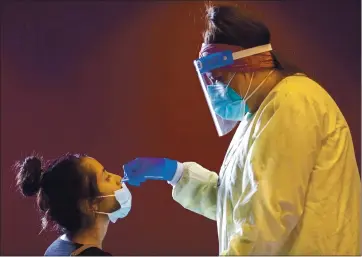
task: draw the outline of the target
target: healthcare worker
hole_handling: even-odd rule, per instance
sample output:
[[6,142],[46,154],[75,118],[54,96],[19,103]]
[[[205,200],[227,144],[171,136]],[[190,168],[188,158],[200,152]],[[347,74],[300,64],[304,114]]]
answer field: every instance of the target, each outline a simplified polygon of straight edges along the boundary
[[[337,105],[324,89],[313,80],[277,59],[270,43],[270,33],[266,26],[242,13],[236,6],[210,6],[208,10],[207,17],[209,25],[205,33],[199,59],[194,62],[201,85],[219,136],[227,134],[239,123],[227,152],[219,174],[192,162],[181,163],[167,158],[138,158],[124,165],[124,181],[137,186],[148,179],[166,180],[173,185],[172,197],[185,208],[217,222],[220,255],[360,255],[360,179],[350,130],[344,117]],[[213,145],[205,145],[205,149],[211,150]]]

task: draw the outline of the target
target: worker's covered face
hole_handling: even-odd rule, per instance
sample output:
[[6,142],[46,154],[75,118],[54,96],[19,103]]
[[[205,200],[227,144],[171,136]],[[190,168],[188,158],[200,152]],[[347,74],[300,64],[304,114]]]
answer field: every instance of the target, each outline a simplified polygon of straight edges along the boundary
[[[204,43],[201,47],[198,59],[194,60],[194,64],[214,122],[219,136],[227,135],[245,116],[249,111],[244,98],[248,98],[248,92],[251,88],[251,83],[253,79],[254,73],[262,69],[270,69],[274,67],[273,59],[270,52],[272,49],[270,44],[258,46],[247,49],[237,46],[222,44],[212,44]],[[263,81],[258,86],[264,83]]]
[[255,87],[256,84],[261,82],[266,76],[266,72],[237,72],[224,70],[220,69],[215,70],[210,72],[211,77],[213,82],[217,81],[221,82],[235,91],[240,97],[245,99],[251,92]]

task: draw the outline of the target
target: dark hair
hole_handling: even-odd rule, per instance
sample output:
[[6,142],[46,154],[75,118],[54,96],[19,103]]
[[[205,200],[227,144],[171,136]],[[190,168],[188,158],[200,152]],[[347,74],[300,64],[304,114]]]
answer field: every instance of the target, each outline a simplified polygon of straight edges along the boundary
[[37,195],[37,204],[42,214],[42,231],[49,227],[49,223],[53,223],[55,229],[73,236],[78,231],[91,225],[94,220],[93,217],[86,213],[82,205],[82,200],[86,200],[93,201],[99,194],[95,173],[89,172],[81,165],[81,160],[86,155],[72,154],[67,154],[46,165],[42,162],[43,158],[35,155],[27,157],[23,162],[17,162],[15,166],[17,171],[16,182],[18,188],[24,196],[32,196]]
[[[253,18],[251,14],[233,5],[220,5],[216,6],[209,3],[206,4],[206,29],[204,32],[204,43],[211,44],[222,44],[235,45],[244,48],[250,48],[262,45],[269,44],[271,40],[271,35],[269,29],[264,23]],[[272,53],[275,68],[279,70],[286,75],[302,72],[299,68],[281,59],[280,54],[277,55],[274,50],[270,52]]]

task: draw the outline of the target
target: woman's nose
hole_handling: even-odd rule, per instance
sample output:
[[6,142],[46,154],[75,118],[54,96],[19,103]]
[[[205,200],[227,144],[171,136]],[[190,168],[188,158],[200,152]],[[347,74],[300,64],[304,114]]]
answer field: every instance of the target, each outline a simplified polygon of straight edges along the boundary
[[121,184],[122,177],[117,175],[116,174],[115,181],[116,179],[116,184],[118,185],[122,185]]

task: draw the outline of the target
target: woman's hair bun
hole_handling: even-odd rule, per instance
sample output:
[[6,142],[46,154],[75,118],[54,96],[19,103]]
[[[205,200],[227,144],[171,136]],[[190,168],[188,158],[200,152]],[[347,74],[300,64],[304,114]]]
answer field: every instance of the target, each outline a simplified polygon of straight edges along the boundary
[[16,184],[19,189],[24,196],[33,196],[39,191],[42,172],[42,159],[38,157],[34,156],[29,156],[22,162],[18,162],[15,166],[17,170]]

